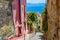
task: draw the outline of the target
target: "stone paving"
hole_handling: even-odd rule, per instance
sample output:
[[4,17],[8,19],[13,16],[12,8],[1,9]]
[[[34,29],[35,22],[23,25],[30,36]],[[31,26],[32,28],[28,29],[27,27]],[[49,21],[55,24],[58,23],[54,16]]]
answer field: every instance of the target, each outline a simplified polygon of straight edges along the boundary
[[[35,33],[31,33],[25,36],[24,38],[20,39],[21,40],[43,40],[42,36],[43,38],[43,33],[39,32],[38,31],[35,35]],[[18,40],[19,40],[19,39],[18,38]]]

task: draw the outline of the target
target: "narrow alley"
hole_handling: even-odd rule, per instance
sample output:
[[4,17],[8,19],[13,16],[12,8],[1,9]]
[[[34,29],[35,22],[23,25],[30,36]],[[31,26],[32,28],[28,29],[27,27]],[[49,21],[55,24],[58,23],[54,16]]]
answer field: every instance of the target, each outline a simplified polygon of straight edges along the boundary
[[17,40],[43,40],[43,33],[39,32],[38,32],[35,34],[34,32],[29,34],[23,38]]

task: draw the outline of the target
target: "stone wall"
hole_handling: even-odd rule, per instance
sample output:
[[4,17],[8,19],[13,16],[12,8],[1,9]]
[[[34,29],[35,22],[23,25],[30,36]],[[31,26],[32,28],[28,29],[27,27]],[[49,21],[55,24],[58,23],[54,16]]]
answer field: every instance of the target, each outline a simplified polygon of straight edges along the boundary
[[4,1],[3,5],[1,2],[0,5],[1,5],[0,8],[0,27],[4,24],[8,24],[10,20],[11,22],[12,20],[12,16],[11,7],[8,7],[9,2],[8,1]]
[[60,3],[59,5],[60,1],[60,0],[47,0],[47,15],[48,19],[47,17],[48,23],[48,30],[46,36],[46,40],[60,40],[60,14],[59,16],[60,12],[60,5],[59,7]]
[[0,2],[0,36],[4,37],[3,38],[7,35],[7,37],[9,33],[9,36],[12,32],[12,28],[11,28],[13,25],[13,18],[11,8],[11,6],[9,6],[9,1],[5,1],[3,2],[4,3]]

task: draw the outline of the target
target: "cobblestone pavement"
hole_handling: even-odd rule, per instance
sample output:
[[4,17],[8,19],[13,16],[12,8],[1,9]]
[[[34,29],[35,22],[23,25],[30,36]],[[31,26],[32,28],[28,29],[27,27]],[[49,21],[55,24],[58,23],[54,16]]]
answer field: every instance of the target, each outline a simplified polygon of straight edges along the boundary
[[42,36],[43,38],[43,33],[39,32],[38,31],[35,35],[35,33],[31,33],[25,36],[24,38],[20,39],[21,40],[43,40]]

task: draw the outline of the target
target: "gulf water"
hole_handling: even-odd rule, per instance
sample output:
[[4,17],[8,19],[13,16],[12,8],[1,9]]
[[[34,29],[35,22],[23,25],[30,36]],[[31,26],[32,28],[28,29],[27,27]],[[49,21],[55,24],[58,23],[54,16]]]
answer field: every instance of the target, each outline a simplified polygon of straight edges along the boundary
[[26,12],[42,12],[44,8],[44,7],[47,5],[43,3],[37,4],[28,4],[30,3],[26,4]]

